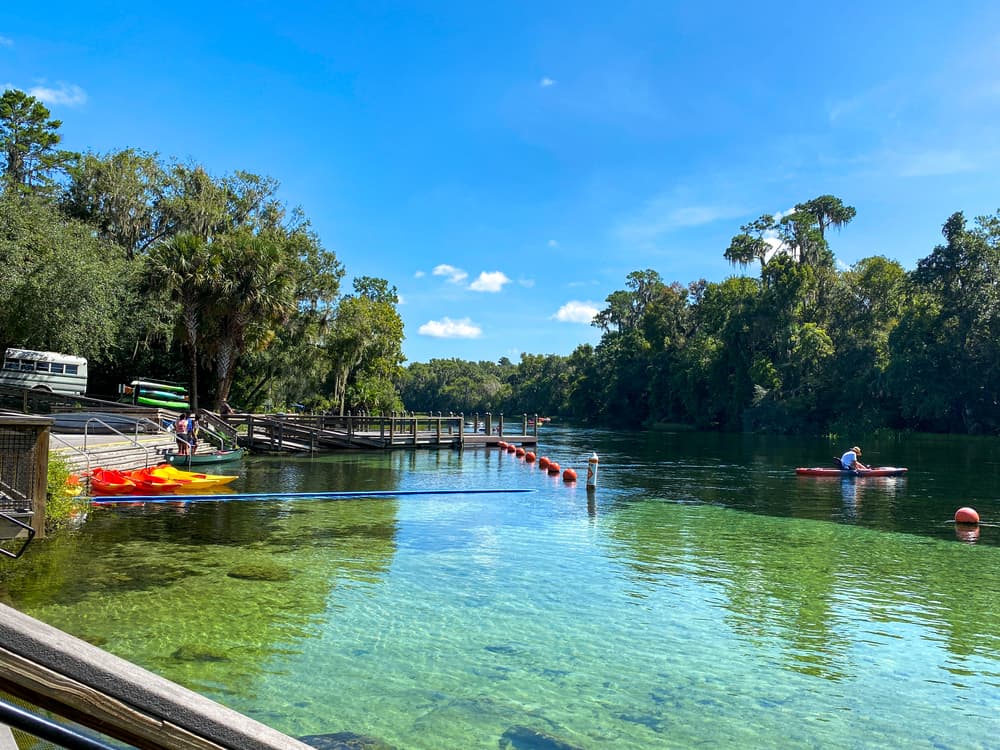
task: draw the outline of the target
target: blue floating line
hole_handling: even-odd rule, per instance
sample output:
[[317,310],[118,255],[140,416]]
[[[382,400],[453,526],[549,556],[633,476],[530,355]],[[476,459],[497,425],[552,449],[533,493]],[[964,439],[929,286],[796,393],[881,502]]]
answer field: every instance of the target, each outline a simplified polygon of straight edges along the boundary
[[408,490],[366,491],[263,493],[209,494],[171,494],[149,495],[117,495],[90,497],[91,504],[111,504],[125,502],[168,503],[204,501],[223,502],[228,501],[279,499],[325,499],[427,495],[492,494],[536,492],[534,489],[469,489],[467,490]]

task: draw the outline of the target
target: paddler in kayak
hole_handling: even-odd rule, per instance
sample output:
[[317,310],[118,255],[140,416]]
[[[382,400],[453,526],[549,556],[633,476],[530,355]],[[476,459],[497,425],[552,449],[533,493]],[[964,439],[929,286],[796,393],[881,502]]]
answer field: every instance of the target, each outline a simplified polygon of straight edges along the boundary
[[859,447],[855,446],[843,454],[840,460],[841,466],[844,470],[850,470],[855,471],[864,470],[866,471],[871,468],[863,464],[858,460],[862,452]]

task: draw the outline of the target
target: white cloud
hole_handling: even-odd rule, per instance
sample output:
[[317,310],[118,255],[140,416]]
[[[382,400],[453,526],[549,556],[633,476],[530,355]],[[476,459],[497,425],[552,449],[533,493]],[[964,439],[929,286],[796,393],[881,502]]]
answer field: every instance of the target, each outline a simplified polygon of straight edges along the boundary
[[55,88],[44,86],[34,86],[26,92],[46,104],[51,105],[63,105],[71,107],[84,104],[88,98],[86,92],[80,87],[74,84],[61,83]]
[[398,293],[397,294],[397,305],[405,305],[406,301],[403,295]]
[[599,311],[595,303],[590,302],[570,301],[563,305],[552,317],[552,319],[563,322],[590,324]]
[[420,270],[419,270],[415,272],[414,277],[415,278],[421,278],[425,276],[426,275],[424,271]]
[[930,150],[922,152],[906,155],[901,158],[900,175],[904,177],[917,177],[938,176],[974,171],[979,165],[976,160],[957,150]]
[[418,332],[419,334],[436,338],[455,338],[472,339],[477,338],[482,334],[482,329],[474,324],[468,317],[456,321],[446,317],[438,321],[431,320],[419,327]]
[[559,246],[559,242],[558,241],[554,239],[550,239],[547,243],[548,247],[553,248],[555,248]]
[[746,212],[742,208],[710,205],[676,205],[677,201],[673,196],[659,195],[647,201],[635,215],[621,223],[618,228],[618,234],[627,241],[650,242],[667,233],[681,228],[701,226],[721,220],[744,217]]
[[530,288],[534,287],[535,283],[535,279],[522,278],[517,281],[519,285],[526,288]]
[[441,264],[433,268],[432,275],[446,277],[450,283],[459,284],[467,278],[468,274],[463,270],[447,264]]
[[501,291],[504,285],[510,283],[512,279],[508,278],[502,271],[488,272],[480,272],[479,277],[469,285],[469,289],[479,292],[488,292],[495,293]]
[[0,47],[10,47],[14,45],[13,39],[5,36],[0,35]]
[[543,88],[551,87],[557,83],[557,81],[551,78],[547,77],[543,77],[539,82],[539,86]]

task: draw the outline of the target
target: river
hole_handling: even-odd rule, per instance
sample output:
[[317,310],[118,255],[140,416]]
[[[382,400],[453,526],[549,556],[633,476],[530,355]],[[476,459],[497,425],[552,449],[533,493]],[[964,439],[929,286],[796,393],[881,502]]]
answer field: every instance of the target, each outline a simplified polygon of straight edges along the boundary
[[[1000,735],[1000,527],[1000,440],[892,435],[861,440],[866,463],[910,467],[904,478],[838,479],[795,476],[794,467],[831,465],[831,457],[857,442],[691,433],[626,433],[547,426],[538,451],[581,473],[571,486],[514,456],[497,450],[354,453],[313,457],[250,457],[239,468],[233,492],[445,490],[449,493],[343,499],[286,498],[94,508],[81,528],[34,543],[23,559],[0,563],[0,596],[8,604],[294,736],[348,732],[379,739],[396,749],[736,747],[997,748]],[[954,511],[975,506],[985,523],[976,530],[955,527]],[[590,453],[599,455],[598,489],[588,494],[583,482]],[[451,490],[528,489],[523,493],[453,493]]]

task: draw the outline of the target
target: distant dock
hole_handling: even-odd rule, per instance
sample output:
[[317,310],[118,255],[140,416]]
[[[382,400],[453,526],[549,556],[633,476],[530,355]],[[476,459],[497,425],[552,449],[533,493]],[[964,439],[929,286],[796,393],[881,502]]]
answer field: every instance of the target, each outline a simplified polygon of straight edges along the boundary
[[502,442],[530,446],[537,446],[539,418],[526,415],[505,422],[503,414],[494,419],[491,415],[466,417],[462,415],[407,414],[403,415],[327,415],[241,414],[237,413],[224,418],[208,413],[203,420],[211,429],[225,432],[245,447],[257,452],[323,452],[340,449],[384,449],[445,448],[459,449],[497,446]]

